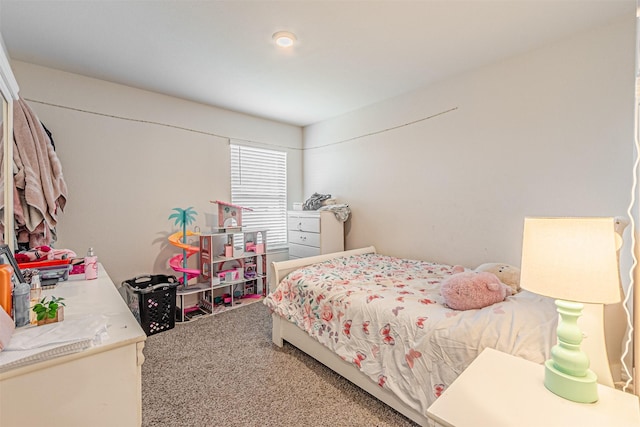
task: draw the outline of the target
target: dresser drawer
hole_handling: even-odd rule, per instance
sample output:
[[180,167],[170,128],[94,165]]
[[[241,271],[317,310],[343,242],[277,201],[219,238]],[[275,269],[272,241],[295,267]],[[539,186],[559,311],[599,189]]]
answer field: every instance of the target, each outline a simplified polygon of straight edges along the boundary
[[299,231],[289,231],[289,243],[294,243],[309,246],[316,247],[320,247],[320,234],[316,233],[303,232]]
[[314,247],[296,244],[291,242],[289,245],[289,254],[291,258],[301,258],[319,255],[321,254],[319,247]]
[[320,217],[300,217],[290,216],[288,219],[288,230],[293,230],[311,232],[320,233]]

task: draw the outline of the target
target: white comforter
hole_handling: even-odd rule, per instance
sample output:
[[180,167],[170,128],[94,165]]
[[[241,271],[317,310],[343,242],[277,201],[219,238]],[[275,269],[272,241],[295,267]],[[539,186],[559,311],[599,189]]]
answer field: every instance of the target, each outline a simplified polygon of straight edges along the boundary
[[524,291],[501,302],[479,310],[457,311],[445,307],[439,291],[441,281],[451,274],[452,266],[390,257],[377,254],[367,254],[335,259],[303,268],[289,274],[264,301],[274,312],[297,325],[345,360],[351,362],[381,387],[387,388],[421,414],[485,348],[489,347],[539,363],[549,358],[550,348],[555,341],[557,314],[552,300]]

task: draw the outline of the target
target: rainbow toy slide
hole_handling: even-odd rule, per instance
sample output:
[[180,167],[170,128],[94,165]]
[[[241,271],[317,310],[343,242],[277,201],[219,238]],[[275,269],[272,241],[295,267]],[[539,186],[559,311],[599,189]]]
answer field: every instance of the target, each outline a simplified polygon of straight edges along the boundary
[[[184,252],[186,252],[186,258],[188,258],[199,251],[199,247],[192,246],[182,242],[183,232],[180,231],[173,234],[168,239],[171,244],[184,250],[183,254],[178,254],[169,259],[169,264],[172,269],[177,272],[183,273],[183,277],[178,278],[182,284],[184,275],[185,273],[187,282],[192,278],[197,277],[201,272],[197,269],[184,268]],[[187,237],[198,234],[187,230]]]
[[174,219],[175,225],[182,228],[182,232],[177,232],[171,235],[168,239],[171,244],[182,249],[182,254],[175,255],[169,261],[170,267],[177,272],[181,272],[182,276],[179,280],[185,288],[188,284],[188,280],[199,275],[199,270],[187,268],[187,260],[190,256],[199,251],[199,248],[187,244],[187,237],[198,234],[189,231],[185,228],[194,221],[197,212],[191,207],[185,209],[179,208],[173,208],[174,213],[169,216],[169,220]]

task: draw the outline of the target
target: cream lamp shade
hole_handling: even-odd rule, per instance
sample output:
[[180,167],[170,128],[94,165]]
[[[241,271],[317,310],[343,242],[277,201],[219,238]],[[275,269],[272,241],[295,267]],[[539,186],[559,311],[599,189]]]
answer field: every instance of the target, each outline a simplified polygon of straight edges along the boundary
[[582,218],[525,218],[524,226],[521,271],[521,287],[531,292],[550,297],[574,302],[609,304],[619,302],[621,298],[617,250],[619,246],[616,236],[614,218],[580,217]]

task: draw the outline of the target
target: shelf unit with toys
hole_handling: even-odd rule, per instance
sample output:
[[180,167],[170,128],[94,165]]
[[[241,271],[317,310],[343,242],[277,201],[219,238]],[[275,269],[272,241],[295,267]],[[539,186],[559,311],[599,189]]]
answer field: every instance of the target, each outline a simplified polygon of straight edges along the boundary
[[[193,247],[193,252],[199,252],[199,269],[192,273],[198,276],[198,283],[177,289],[177,320],[182,322],[191,320],[202,316],[220,313],[243,303],[242,299],[251,298],[255,300],[266,296],[267,286],[266,229],[250,229],[242,227],[242,211],[250,209],[217,200],[212,202],[218,205],[218,226],[211,234],[199,234],[199,250]],[[197,298],[197,304],[186,307],[187,299],[193,300],[193,296]]]
[[[207,301],[204,297],[205,294],[213,292],[213,289],[210,283],[197,283],[197,284],[184,287],[179,287],[176,292],[176,321],[181,322],[189,321],[202,316],[213,314],[209,306],[203,302]],[[198,304],[187,306],[187,300],[192,295],[196,295]]]
[[249,298],[260,298],[265,295],[267,288],[266,229],[226,229],[216,233],[200,235],[200,277],[203,281],[207,292],[202,292],[200,296],[200,306],[206,311],[213,313],[242,303],[242,299]]

